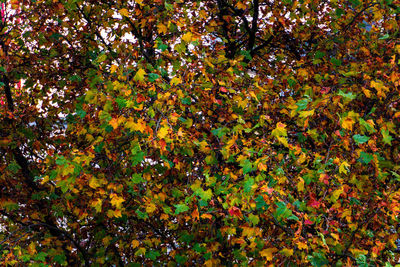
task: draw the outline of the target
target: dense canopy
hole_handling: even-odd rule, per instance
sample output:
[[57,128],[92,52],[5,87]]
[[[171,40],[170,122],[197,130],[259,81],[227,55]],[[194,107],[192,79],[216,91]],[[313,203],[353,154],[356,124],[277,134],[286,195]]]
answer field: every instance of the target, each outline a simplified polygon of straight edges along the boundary
[[123,266],[157,265],[258,266],[273,264],[279,266],[393,266],[397,260],[397,246],[400,205],[400,99],[399,95],[400,37],[400,0],[345,0],[325,1],[299,0],[135,0],[1,0],[0,8],[0,265]]

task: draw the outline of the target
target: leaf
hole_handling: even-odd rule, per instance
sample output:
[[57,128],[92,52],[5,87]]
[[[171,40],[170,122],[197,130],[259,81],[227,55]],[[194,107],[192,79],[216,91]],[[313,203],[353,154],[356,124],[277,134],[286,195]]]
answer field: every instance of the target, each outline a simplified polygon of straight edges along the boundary
[[308,104],[310,101],[310,99],[306,98],[299,100],[296,104],[298,107],[296,111],[300,111],[306,109],[308,105]]
[[363,143],[367,142],[370,138],[366,136],[357,134],[352,136],[354,137],[353,138],[357,145],[363,144]]
[[122,202],[124,202],[125,201],[123,197],[121,197],[114,193],[113,192],[110,196],[111,200],[111,204],[118,209],[121,208],[122,204]]
[[129,17],[129,11],[125,8],[123,8],[119,10],[119,12],[122,16]]
[[136,81],[144,81],[145,77],[144,79],[144,75],[146,75],[146,72],[142,69],[140,68],[136,73],[133,79]]
[[185,204],[178,204],[174,205],[176,209],[175,212],[175,214],[179,214],[185,212],[189,210],[189,207]]
[[170,82],[171,87],[173,85],[177,85],[182,83],[182,80],[178,77],[173,77]]
[[131,242],[132,248],[135,248],[139,246],[140,244],[141,243],[137,240],[134,240]]
[[272,136],[277,137],[283,136],[287,136],[287,130],[285,129],[286,125],[282,123],[278,122],[276,125],[276,127],[271,133]]
[[246,174],[252,171],[253,167],[251,162],[247,159],[245,160],[241,163],[240,164],[241,168],[242,166],[243,174]]
[[89,186],[94,189],[95,189],[101,186],[101,184],[100,184],[98,179],[97,179],[93,176],[89,181]]
[[340,95],[341,96],[347,100],[353,100],[358,96],[356,95],[351,92],[345,93],[341,90],[340,89],[338,95]]
[[168,134],[168,132],[169,128],[166,126],[164,126],[158,130],[157,135],[160,139],[164,139]]
[[351,131],[353,130],[353,126],[355,122],[351,117],[346,117],[342,122],[342,124],[341,124],[343,128],[348,130]]
[[271,261],[273,258],[273,254],[278,251],[278,249],[274,247],[270,248],[268,248],[261,251],[260,250],[260,255],[263,257],[265,257],[267,261]]
[[118,68],[118,66],[114,65],[113,64],[110,68],[110,73],[114,73]]
[[313,252],[313,255],[307,257],[311,264],[315,267],[319,267],[328,266],[329,264],[329,262],[323,254],[317,252]]
[[330,62],[336,66],[341,66],[342,65],[342,61],[339,59],[335,59],[337,58],[332,57],[330,61]]
[[345,161],[343,161],[340,166],[339,169],[339,173],[342,173],[347,174],[349,170],[350,164]]
[[161,33],[166,34],[168,30],[166,26],[163,24],[161,23],[157,25],[158,34],[159,33]]
[[300,116],[298,117],[302,118],[306,118],[311,116],[314,115],[314,108],[313,110],[305,111],[301,111],[299,112]]
[[244,192],[247,193],[251,192],[253,186],[255,181],[254,180],[254,179],[250,177],[250,178],[247,179],[244,184]]
[[383,137],[383,141],[386,145],[387,144],[391,145],[391,142],[393,139],[391,135],[390,137],[389,130],[385,129],[381,129],[381,133]]
[[260,220],[259,216],[251,214],[249,214],[249,219],[253,226],[256,226],[260,221]]
[[389,38],[390,37],[389,34],[387,34],[383,35],[383,36],[378,39],[380,40],[385,40]]
[[360,161],[362,163],[367,164],[373,160],[373,156],[369,154],[362,151],[360,154],[359,162]]

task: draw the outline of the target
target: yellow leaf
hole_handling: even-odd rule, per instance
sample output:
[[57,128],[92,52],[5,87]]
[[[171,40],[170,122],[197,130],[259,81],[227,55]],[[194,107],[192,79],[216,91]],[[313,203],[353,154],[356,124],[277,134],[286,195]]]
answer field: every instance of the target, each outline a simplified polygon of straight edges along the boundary
[[95,208],[96,212],[101,212],[102,204],[102,200],[100,198],[96,198],[98,199],[92,201],[91,203],[91,207]]
[[377,95],[379,98],[386,97],[386,95],[384,91],[388,91],[388,88],[385,86],[384,85],[382,81],[378,80],[375,82],[376,81],[371,81],[371,87],[375,88],[377,91]]
[[204,219],[210,219],[211,220],[212,219],[212,215],[207,213],[205,213],[200,216],[200,217]]
[[303,118],[304,118],[314,115],[314,108],[313,110],[305,111],[303,111],[299,112],[300,116],[298,117]]
[[117,208],[117,209],[121,208],[121,206],[122,202],[126,201],[121,197],[114,193],[113,193],[110,195],[111,199],[111,204]]
[[141,6],[145,5],[143,4],[143,0],[136,0],[135,2]]
[[136,73],[133,79],[136,81],[144,81],[144,75],[146,75],[146,72],[144,70],[140,68]]
[[182,83],[182,80],[181,79],[177,77],[173,77],[170,82],[171,87],[172,85],[176,85]]
[[246,4],[241,3],[243,2],[238,2],[236,5],[237,8],[239,9],[246,10],[247,7]]
[[336,202],[340,196],[343,192],[343,189],[342,188],[335,190],[332,194],[331,198],[331,202]]
[[114,211],[113,212],[114,217],[115,217],[119,218],[122,217],[121,210],[118,209]]
[[345,129],[352,131],[353,129],[353,125],[355,122],[352,118],[348,117],[346,118],[342,121],[342,127]]
[[89,186],[94,189],[96,189],[96,188],[101,186],[101,183],[100,185],[99,180],[94,177],[92,177],[89,181]]
[[118,127],[118,119],[116,118],[112,118],[109,122],[110,125],[115,129],[119,128]]
[[105,246],[108,246],[109,245],[111,240],[112,240],[112,237],[111,236],[107,236],[103,238],[102,241]]
[[348,167],[350,167],[350,164],[345,161],[343,162],[342,162],[339,168],[339,172],[342,173],[347,174],[348,170]]
[[286,147],[288,147],[288,142],[286,137],[278,136],[277,138],[280,143],[281,143]]
[[301,192],[304,191],[304,181],[301,177],[300,180],[298,184],[297,185],[297,190]]
[[287,136],[287,130],[285,129],[286,125],[282,123],[278,122],[275,129],[271,132],[271,135],[275,137],[282,136]]
[[242,227],[243,231],[242,234],[243,238],[244,236],[249,237],[250,237],[254,236],[255,230],[254,228],[250,227]]
[[182,40],[186,42],[187,43],[191,42],[192,38],[192,33],[190,32],[188,32],[182,36]]
[[149,203],[146,207],[146,209],[145,207],[147,213],[152,213],[157,209],[155,204],[151,202],[152,203]]
[[118,69],[118,66],[114,65],[113,64],[110,68],[110,72],[113,73]]
[[165,126],[160,129],[159,130],[157,133],[157,136],[161,139],[163,139],[167,136],[168,132],[168,128],[169,127]]
[[137,256],[144,255],[146,252],[146,248],[142,248],[144,247],[140,248],[135,252],[135,256]]
[[167,27],[163,24],[161,23],[157,25],[158,33],[165,33],[163,34],[167,33]]
[[268,248],[261,251],[260,250],[260,254],[263,258],[264,256],[268,262],[269,261],[273,259],[273,253],[277,252],[278,250],[277,248],[273,247],[272,248]]
[[298,69],[298,73],[300,76],[307,77],[308,75],[308,71],[306,69],[300,68],[302,69]]
[[362,86],[362,90],[364,94],[367,98],[371,98],[371,91],[363,87]]
[[296,242],[297,246],[300,250],[307,249],[307,244],[302,242],[298,242],[297,244]]
[[132,247],[135,248],[139,246],[140,242],[137,240],[133,240],[131,243]]
[[123,16],[124,16],[128,17],[129,15],[129,11],[125,8],[121,9],[120,8],[119,13]]
[[292,249],[285,248],[281,250],[281,254],[282,254],[288,257],[293,255],[293,249]]

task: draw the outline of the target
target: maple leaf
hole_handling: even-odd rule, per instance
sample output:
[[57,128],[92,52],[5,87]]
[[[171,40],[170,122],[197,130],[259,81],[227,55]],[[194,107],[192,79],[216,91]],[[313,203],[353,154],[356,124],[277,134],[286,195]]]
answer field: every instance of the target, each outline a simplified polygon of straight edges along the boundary
[[125,8],[121,9],[120,8],[119,13],[123,16],[124,16],[128,17],[129,15],[129,11]]
[[157,28],[159,33],[163,33],[166,34],[167,32],[167,27],[163,24],[161,23],[157,25]]
[[261,251],[260,250],[260,255],[263,257],[265,257],[267,261],[271,261],[273,258],[274,253],[278,251],[278,249],[274,247],[270,248],[268,248]]
[[168,132],[169,128],[167,126],[163,126],[165,127],[160,128],[157,133],[157,135],[160,139],[164,139],[168,134]]
[[110,196],[111,200],[111,204],[114,206],[118,209],[120,209],[122,205],[123,204],[121,203],[125,201],[123,197],[121,197],[114,193],[113,192]]
[[341,124],[343,128],[351,131],[353,130],[353,126],[355,122],[352,118],[348,117],[346,117],[342,122],[342,124]]
[[187,43],[191,42],[192,38],[192,33],[190,32],[185,33],[182,37],[182,40],[186,42]]
[[340,166],[339,168],[339,172],[342,173],[347,174],[349,170],[350,164],[345,161],[343,161]]
[[144,79],[144,75],[146,75],[146,72],[142,69],[140,68],[136,73],[133,79],[136,81],[144,81],[145,77]]
[[231,216],[240,217],[242,216],[241,210],[239,208],[235,207],[231,207],[229,210],[229,213]]

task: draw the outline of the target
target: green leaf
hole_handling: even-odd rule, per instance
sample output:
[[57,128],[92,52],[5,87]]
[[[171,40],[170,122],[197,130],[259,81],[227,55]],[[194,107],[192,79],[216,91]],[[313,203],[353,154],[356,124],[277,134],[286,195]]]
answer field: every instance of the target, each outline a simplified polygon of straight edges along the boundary
[[153,82],[157,80],[160,76],[157,74],[153,73],[149,73],[148,76],[148,80],[151,82]]
[[373,155],[371,155],[362,151],[360,154],[359,162],[360,161],[362,163],[367,164],[373,160]]
[[154,261],[156,260],[159,255],[160,257],[160,253],[158,251],[150,250],[145,253],[145,257]]
[[256,208],[259,210],[265,210],[263,209],[267,210],[269,207],[269,205],[267,204],[262,196],[263,195],[260,195],[255,199],[256,203]]
[[311,264],[315,267],[321,267],[329,265],[329,262],[323,254],[317,252],[313,252],[313,255],[307,257]]
[[319,59],[324,57],[325,56],[325,52],[319,51],[320,50],[316,51],[315,55],[315,59]]
[[66,160],[64,156],[59,156],[56,160],[56,164],[58,165],[62,165],[66,164],[67,161]]
[[338,95],[341,96],[347,100],[352,100],[356,98],[358,96],[356,95],[351,92],[345,93],[341,90],[340,89]]
[[46,259],[47,253],[41,252],[39,252],[35,257],[34,259],[40,261],[45,261]]
[[181,103],[186,105],[190,105],[192,102],[190,97],[186,97],[182,99],[181,102]]
[[258,224],[260,220],[259,216],[255,215],[254,215],[250,213],[249,215],[249,219],[250,221],[253,225],[254,226]]
[[306,98],[299,100],[296,104],[298,107],[296,111],[298,111],[303,110],[307,108],[308,104],[310,101],[310,99]]
[[179,214],[185,212],[189,210],[189,207],[185,204],[178,204],[174,205],[176,209],[175,212],[175,214]]
[[383,137],[383,141],[386,145],[387,144],[391,145],[391,141],[394,139],[390,136],[389,131],[390,130],[385,129],[381,129],[381,133]]
[[352,136],[354,137],[353,138],[357,145],[363,144],[363,143],[367,142],[370,138],[366,136],[357,134]]
[[253,186],[255,182],[254,178],[251,177],[247,179],[244,184],[244,192],[247,193],[251,192],[252,188],[252,186]]
[[132,183],[137,184],[145,182],[145,181],[140,173],[137,173],[133,174],[131,179]]
[[106,60],[107,59],[107,55],[106,54],[103,54],[99,55],[99,57],[95,60],[99,63],[100,63]]
[[213,194],[211,189],[205,190],[201,189],[203,188],[198,188],[197,190],[196,188],[195,194],[199,196],[203,201],[209,201],[212,197]]
[[342,65],[342,61],[339,59],[337,59],[333,57],[334,58],[331,58],[330,62],[336,66],[341,66]]
[[20,165],[19,165],[14,161],[12,161],[7,167],[8,170],[15,174],[16,173],[21,169]]
[[376,132],[375,128],[366,121],[364,119],[360,118],[359,117],[359,122],[362,127],[367,131],[370,133],[372,133]]
[[241,166],[243,170],[243,174],[246,174],[252,171],[252,163],[247,159],[245,160],[241,163],[240,162],[240,166]]
[[390,37],[389,34],[387,34],[383,35],[383,36],[378,39],[380,40],[384,40],[389,38]]
[[286,219],[292,215],[292,211],[291,210],[287,208],[286,204],[283,202],[279,202],[275,204],[278,206],[274,214],[277,219],[277,220]]

